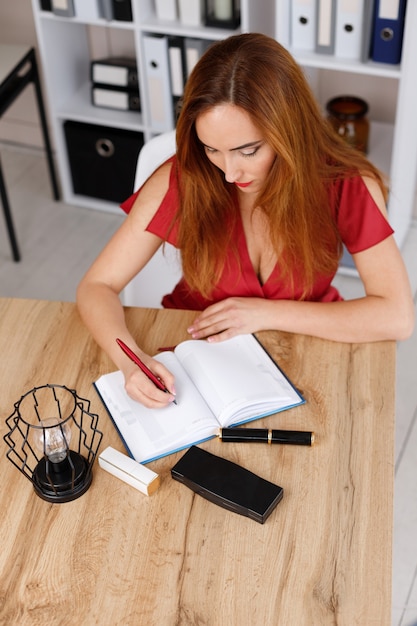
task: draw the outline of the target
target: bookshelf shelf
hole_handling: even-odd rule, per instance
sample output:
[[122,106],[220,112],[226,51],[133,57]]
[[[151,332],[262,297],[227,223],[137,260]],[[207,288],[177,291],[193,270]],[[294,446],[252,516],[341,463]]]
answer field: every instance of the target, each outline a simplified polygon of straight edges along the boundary
[[123,111],[123,116],[119,110],[115,110],[104,108],[94,106],[91,102],[91,86],[89,82],[85,82],[72,96],[72,97],[62,104],[62,107],[57,108],[56,115],[60,121],[71,120],[84,122],[92,124],[107,125],[118,128],[137,130],[144,130],[145,128],[141,112],[131,111]]
[[291,48],[291,52],[301,66],[359,74],[363,74],[371,76],[376,76],[386,78],[401,79],[401,66],[376,63],[370,60],[365,63],[348,59],[337,58],[333,56],[314,53],[309,53]]

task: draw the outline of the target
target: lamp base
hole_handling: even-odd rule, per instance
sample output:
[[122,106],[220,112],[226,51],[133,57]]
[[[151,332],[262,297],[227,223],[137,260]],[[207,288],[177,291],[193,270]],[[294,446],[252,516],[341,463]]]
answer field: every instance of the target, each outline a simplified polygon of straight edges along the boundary
[[40,460],[33,473],[33,487],[38,496],[47,501],[53,503],[60,503],[72,501],[84,494],[90,486],[92,481],[92,473],[89,469],[87,461],[77,452],[70,450],[69,457],[60,463],[55,464],[44,458]]

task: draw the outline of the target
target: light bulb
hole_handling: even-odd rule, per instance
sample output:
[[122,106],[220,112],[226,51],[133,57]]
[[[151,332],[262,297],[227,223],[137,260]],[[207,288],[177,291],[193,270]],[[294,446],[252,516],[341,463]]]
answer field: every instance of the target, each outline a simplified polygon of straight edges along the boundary
[[45,454],[52,463],[60,463],[67,457],[69,446],[71,439],[71,430],[69,422],[62,422],[57,418],[53,417],[40,421],[41,428],[36,428],[35,440],[35,444],[39,452]]

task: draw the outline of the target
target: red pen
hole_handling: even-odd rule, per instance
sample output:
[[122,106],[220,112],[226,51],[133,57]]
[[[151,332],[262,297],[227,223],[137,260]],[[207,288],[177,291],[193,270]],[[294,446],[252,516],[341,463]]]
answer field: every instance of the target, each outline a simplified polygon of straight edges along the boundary
[[[167,393],[171,393],[165,386],[160,379],[160,378],[155,375],[141,360],[121,339],[117,338],[116,341],[119,346],[128,357],[138,366],[155,385],[158,389],[162,390]],[[173,403],[178,404],[174,398]]]

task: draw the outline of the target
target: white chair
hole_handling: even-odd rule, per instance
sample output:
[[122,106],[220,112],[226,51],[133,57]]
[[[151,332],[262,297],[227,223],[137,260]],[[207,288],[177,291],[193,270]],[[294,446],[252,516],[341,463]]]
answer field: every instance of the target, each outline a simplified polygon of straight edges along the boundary
[[[121,295],[123,304],[127,306],[139,306],[155,308],[161,308],[161,299],[165,294],[170,292],[181,277],[181,270],[178,252],[171,244],[165,244],[164,249],[160,248],[143,270],[126,286]],[[139,154],[134,185],[135,190],[142,186],[152,173],[176,152],[175,137],[175,131],[171,131],[153,138],[144,145]]]

